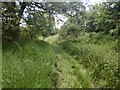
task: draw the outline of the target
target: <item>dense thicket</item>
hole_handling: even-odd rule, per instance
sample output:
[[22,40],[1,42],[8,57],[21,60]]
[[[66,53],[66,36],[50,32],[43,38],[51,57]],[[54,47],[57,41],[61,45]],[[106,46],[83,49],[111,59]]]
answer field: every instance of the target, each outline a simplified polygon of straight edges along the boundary
[[[75,17],[71,17],[69,21],[66,23],[70,24],[62,27],[63,31],[61,29],[61,32],[69,31],[69,29],[67,29],[67,26],[72,28],[74,26],[76,27],[76,25],[78,29],[79,27],[79,32],[83,31],[90,32],[88,33],[93,32],[104,32],[106,34],[111,34],[113,36],[117,37],[120,33],[119,34],[120,18],[120,2],[116,2],[118,3],[106,3],[98,4],[94,6],[90,6],[89,11],[83,11],[82,13],[78,13],[73,16]],[[74,25],[72,25],[73,23]]]
[[[2,23],[3,35],[3,39],[7,39],[14,40],[18,39],[20,37],[21,33],[27,35],[31,38],[34,38],[40,34],[44,36],[48,36],[56,33],[55,23],[54,16],[59,14],[63,14],[68,17],[68,21],[67,24],[71,24],[78,25],[78,29],[79,28],[82,30],[89,32],[99,32],[103,31],[106,33],[111,33],[111,35],[116,36],[117,36],[120,22],[120,2],[114,3],[103,3],[98,5],[90,6],[88,11],[85,10],[85,5],[84,7],[83,3],[46,3],[42,2],[40,3],[30,2],[32,3],[24,2],[4,2],[2,6]],[[27,28],[23,30],[23,29],[21,30],[20,26],[21,22],[19,21],[24,20],[27,24]],[[27,16],[25,18],[25,12]]]
[[[2,23],[3,35],[3,39],[5,40],[7,39],[12,40],[16,40],[21,37],[21,34],[28,35],[28,38],[34,38],[38,35],[36,34],[42,34],[43,36],[47,36],[51,35],[55,33],[55,23],[54,16],[59,14],[63,14],[67,16],[73,16],[75,11],[79,12],[84,11],[82,10],[86,8],[84,8],[82,3],[62,3],[42,2],[22,2],[16,1],[18,2],[3,2],[2,5],[2,19],[3,25]],[[21,30],[20,24],[22,23],[24,23],[20,21],[23,20],[27,23],[27,29],[26,27],[23,31],[23,27]],[[79,9],[80,7],[80,11]]]
[[2,5],[2,29],[3,33],[2,36],[4,40],[7,39],[11,40],[15,40],[19,38],[20,26],[19,28],[20,20],[22,17],[24,10],[25,9],[27,5],[28,5],[30,4],[25,2],[21,3],[21,2],[18,4],[14,2],[3,2]]

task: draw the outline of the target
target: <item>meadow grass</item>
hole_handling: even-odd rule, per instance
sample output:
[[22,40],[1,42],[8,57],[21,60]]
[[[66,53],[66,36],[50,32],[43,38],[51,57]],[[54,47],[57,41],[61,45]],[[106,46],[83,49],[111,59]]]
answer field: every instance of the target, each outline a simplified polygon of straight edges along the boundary
[[87,76],[86,71],[71,57],[60,48],[58,46],[54,45],[50,45],[49,43],[42,41],[32,41],[34,40],[30,41],[14,42],[13,44],[5,45],[4,44],[3,54],[2,52],[3,58],[3,68],[2,72],[3,78],[2,76],[3,82],[2,80],[3,86],[3,88],[73,88],[90,87],[94,87],[89,76]]
[[54,63],[54,56],[52,50],[52,49],[49,44],[43,41],[29,41],[25,43],[24,42],[20,43],[16,42],[15,44],[11,45],[12,47],[7,50],[3,50],[3,54],[2,52],[3,58],[2,67],[3,67],[2,71],[3,79],[3,88],[50,88],[51,86],[51,80],[50,73],[52,72]]
[[118,51],[117,40],[113,40],[109,35],[103,35],[102,33],[100,34],[95,34],[91,37],[88,36],[90,35],[84,35],[77,38],[67,38],[59,42],[57,42],[61,47],[67,53],[72,57],[81,65],[83,65],[87,72],[90,77],[91,75],[95,87],[118,87],[118,75],[119,77],[118,68]]
[[56,75],[57,73],[57,77],[56,86],[59,88],[93,88],[94,86],[92,82],[90,75],[89,77],[88,75],[82,65],[81,65],[69,55],[65,52],[58,46],[55,47],[54,45],[54,49],[56,54],[56,59],[57,57],[55,64],[56,62],[55,71]]
[[16,42],[11,43],[7,42],[8,43],[3,43],[2,62],[2,80],[3,88],[91,88],[98,87],[96,88],[105,87],[118,87],[119,78],[118,65],[118,51],[117,40],[101,33],[102,34],[93,34],[91,37],[87,34],[83,34],[85,35],[75,38],[77,37],[69,37],[65,39],[60,39],[59,41],[59,37],[55,36],[48,37],[45,41],[37,40],[23,40]]

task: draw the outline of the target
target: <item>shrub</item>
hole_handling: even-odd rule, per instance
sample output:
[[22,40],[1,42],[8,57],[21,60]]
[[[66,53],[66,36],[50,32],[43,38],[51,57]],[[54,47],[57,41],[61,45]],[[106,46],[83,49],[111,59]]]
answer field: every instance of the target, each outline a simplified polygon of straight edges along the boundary
[[82,31],[79,27],[78,25],[70,24],[65,26],[58,32],[58,33],[61,39],[63,39],[67,37],[78,37],[76,36],[80,35],[81,30]]

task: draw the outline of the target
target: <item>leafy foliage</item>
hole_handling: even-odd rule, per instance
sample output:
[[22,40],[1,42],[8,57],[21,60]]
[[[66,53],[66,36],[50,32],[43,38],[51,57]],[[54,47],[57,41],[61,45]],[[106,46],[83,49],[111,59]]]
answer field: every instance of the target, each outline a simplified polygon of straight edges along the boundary
[[[118,40],[120,33],[120,2],[116,3],[114,2],[108,3],[104,3],[96,5],[90,6],[88,12],[82,2],[64,2],[66,3],[60,2],[55,3],[51,2],[23,2],[17,1],[15,2],[2,2],[2,13],[3,45],[3,53],[2,51],[3,59],[3,71],[2,69],[3,78],[2,82],[3,84],[3,88],[52,88],[94,88],[92,87],[99,88],[119,88],[119,81],[118,81],[120,77],[118,63],[118,54],[119,50],[118,45]],[[56,16],[61,14],[68,18],[67,22],[66,22],[59,31],[55,27],[55,16]],[[20,27],[21,21],[23,19],[26,23],[25,27]],[[59,18],[60,22],[63,20]]]
[[78,25],[74,24],[67,24],[69,25],[65,25],[58,33],[60,37],[58,38],[63,38],[72,37],[76,37],[80,35],[83,30],[81,29],[80,28]]
[[113,45],[117,43],[115,42],[110,42],[113,40],[109,38],[111,37],[106,37],[106,36],[102,34],[103,35],[99,36],[100,34],[97,35],[93,35],[93,37],[91,38],[88,36],[82,35],[84,36],[79,37],[79,39],[77,38],[70,38],[65,40],[61,42],[58,42],[59,44],[65,51],[67,53],[75,59],[79,64],[85,66],[83,67],[87,69],[87,73],[91,76],[94,83],[95,87],[118,87],[118,82],[119,84],[118,77],[119,79],[118,66],[118,54],[117,56],[118,50],[115,49],[118,47]]

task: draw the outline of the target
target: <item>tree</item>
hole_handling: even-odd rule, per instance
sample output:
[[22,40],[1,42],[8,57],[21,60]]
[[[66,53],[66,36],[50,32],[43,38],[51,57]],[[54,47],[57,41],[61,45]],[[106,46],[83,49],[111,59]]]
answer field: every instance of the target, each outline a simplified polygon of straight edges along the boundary
[[[31,14],[28,12],[32,11],[32,12],[36,11],[40,11],[42,13],[47,13],[48,15],[47,20],[48,20],[47,23],[51,23],[50,25],[46,24],[47,26],[47,31],[48,29],[47,33],[50,33],[51,31],[53,22],[48,22],[48,21],[52,20],[53,16],[53,15],[62,14],[63,14],[69,17],[73,16],[74,14],[80,12],[78,11],[82,11],[83,10],[79,8],[83,6],[82,5],[81,3],[72,3],[68,2],[70,3],[64,2],[66,3],[62,2],[57,3],[49,2],[22,2],[16,1],[18,2],[2,2],[3,6],[2,4],[2,12],[3,10],[2,14],[3,30],[3,39],[8,38],[6,39],[17,40],[19,38],[19,34],[20,30],[19,26],[21,18],[23,18],[26,22],[26,20],[23,16],[24,10],[27,9],[28,14]],[[35,9],[36,7],[40,9],[36,10]],[[40,23],[38,23],[42,25],[44,24]],[[37,27],[39,26],[38,24]],[[27,15],[29,16],[31,15]]]
[[28,26],[30,30],[29,34],[31,38],[35,38],[40,35],[44,36],[48,36],[51,35],[51,34],[54,29],[54,19],[53,15],[52,15],[48,13],[44,13],[36,11],[33,13],[29,14],[29,16],[27,18],[26,23],[27,21],[27,26]]
[[22,17],[24,10],[26,7],[26,6],[30,4],[31,3],[23,2],[19,2],[18,4],[15,2],[2,2],[2,23],[3,37],[2,35],[3,39],[7,39],[6,38],[11,40],[15,40],[19,38],[19,31],[20,31],[19,27],[20,21]]

